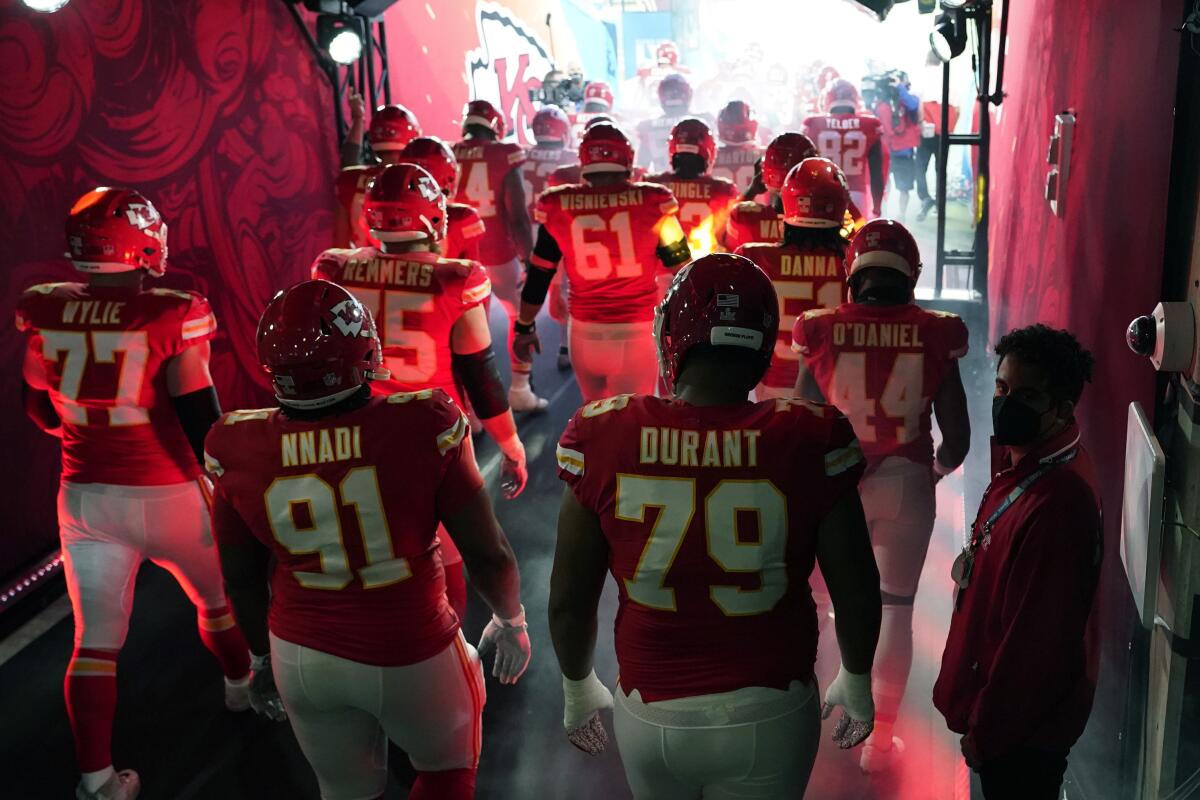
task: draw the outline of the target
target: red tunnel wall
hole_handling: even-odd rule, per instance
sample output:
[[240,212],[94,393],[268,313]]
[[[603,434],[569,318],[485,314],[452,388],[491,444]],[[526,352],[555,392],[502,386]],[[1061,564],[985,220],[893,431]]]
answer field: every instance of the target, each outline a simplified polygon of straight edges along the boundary
[[[1111,771],[1116,769],[1132,605],[1116,545],[1119,534],[1125,428],[1128,403],[1137,400],[1153,414],[1154,373],[1148,362],[1127,350],[1124,333],[1130,319],[1149,312],[1160,298],[1175,91],[1180,42],[1181,2],[1106,0],[1067,3],[1060,0],[1011,1],[1004,102],[992,138],[990,311],[992,343],[1009,328],[1040,322],[1072,330],[1097,358],[1095,382],[1086,389],[1079,412],[1084,437],[1101,473],[1108,537],[1102,607],[1106,617],[1105,665],[1092,723],[1076,755],[1087,755],[1089,797],[1111,797]],[[1047,148],[1055,114],[1070,109],[1078,116],[1063,219],[1054,215],[1043,196]],[[1077,774],[1084,759],[1072,758]]]

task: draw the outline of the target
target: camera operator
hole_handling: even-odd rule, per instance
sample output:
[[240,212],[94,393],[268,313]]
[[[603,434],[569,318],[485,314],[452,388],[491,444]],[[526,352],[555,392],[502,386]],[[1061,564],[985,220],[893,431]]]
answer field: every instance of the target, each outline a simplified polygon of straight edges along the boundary
[[584,82],[582,72],[573,68],[568,74],[558,69],[553,69],[545,76],[540,87],[530,90],[530,99],[543,105],[558,106],[572,118],[583,99]]
[[880,76],[868,76],[864,81],[864,95],[868,100],[868,106],[882,122],[883,143],[890,153],[890,170],[899,199],[898,219],[906,218],[910,193],[914,186],[916,175],[916,152],[921,143],[920,102],[917,96],[911,93],[907,74],[899,70],[891,70]]

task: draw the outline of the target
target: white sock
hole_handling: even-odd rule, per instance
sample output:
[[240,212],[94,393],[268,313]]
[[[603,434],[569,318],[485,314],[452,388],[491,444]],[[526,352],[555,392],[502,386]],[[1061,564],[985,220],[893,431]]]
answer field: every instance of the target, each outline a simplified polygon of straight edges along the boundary
[[115,775],[114,766],[110,765],[98,771],[83,773],[81,777],[83,786],[86,791],[90,793],[95,793]]

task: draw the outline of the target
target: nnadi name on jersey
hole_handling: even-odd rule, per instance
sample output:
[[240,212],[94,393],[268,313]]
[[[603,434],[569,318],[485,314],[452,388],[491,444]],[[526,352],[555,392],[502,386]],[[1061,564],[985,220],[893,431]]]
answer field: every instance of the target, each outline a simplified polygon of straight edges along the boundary
[[340,280],[374,284],[380,283],[425,288],[431,285],[435,268],[433,263],[410,261],[389,257],[366,259],[349,259],[344,263],[341,273]]
[[784,277],[841,277],[841,262],[836,256],[819,254],[791,255],[781,255],[780,268],[780,274]]
[[83,300],[85,301],[68,301],[64,303],[62,311],[62,320],[64,324],[97,325],[121,325],[120,315],[126,303],[119,301]]
[[923,348],[925,344],[921,341],[919,325],[910,323],[839,323],[834,324],[832,328],[832,338],[835,346],[848,345],[858,347],[880,347]]
[[281,436],[281,460],[284,468],[362,459],[360,427],[356,425],[287,433]]
[[559,196],[562,209],[569,211],[582,210],[592,210],[625,207],[639,207],[643,205],[643,193],[641,189],[630,189],[622,192],[598,194],[571,192],[563,192]]
[[747,429],[702,431],[653,426],[642,426],[640,433],[640,464],[652,464],[675,465],[686,467],[757,467],[757,445],[761,430]]

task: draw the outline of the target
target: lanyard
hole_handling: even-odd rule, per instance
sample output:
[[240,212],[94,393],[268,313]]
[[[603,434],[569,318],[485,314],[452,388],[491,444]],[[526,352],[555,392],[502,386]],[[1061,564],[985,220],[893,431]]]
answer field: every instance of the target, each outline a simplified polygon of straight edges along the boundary
[[[951,570],[951,577],[959,589],[956,598],[956,609],[962,601],[962,591],[970,585],[976,553],[983,539],[987,538],[996,523],[1030,487],[1055,467],[1070,462],[1077,454],[1078,448],[1073,447],[1067,453],[1043,463],[1041,467],[1022,480],[980,527],[977,519],[972,528],[971,540],[955,560]],[[984,496],[981,506],[985,506],[990,488]]]
[[[1078,452],[1078,448],[1073,448],[1063,455],[1046,462],[1037,470],[1024,478],[1008,495],[1001,504],[997,507],[983,524],[982,529],[978,526],[978,519],[973,527],[969,549],[973,551],[977,548],[982,537],[981,532],[985,536],[991,532],[997,522],[1028,489],[1056,466],[1066,464],[1073,460]],[[984,500],[986,503],[986,492]]]

